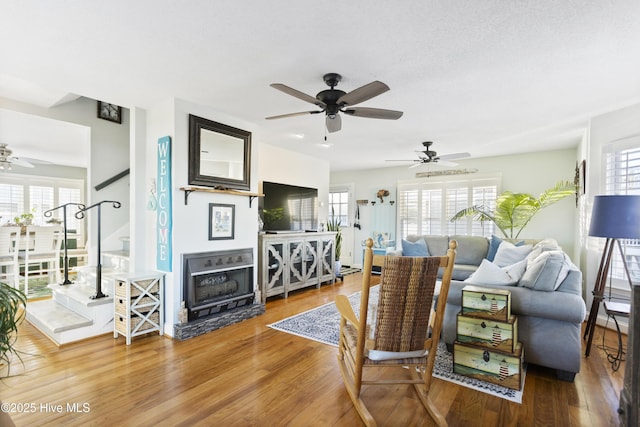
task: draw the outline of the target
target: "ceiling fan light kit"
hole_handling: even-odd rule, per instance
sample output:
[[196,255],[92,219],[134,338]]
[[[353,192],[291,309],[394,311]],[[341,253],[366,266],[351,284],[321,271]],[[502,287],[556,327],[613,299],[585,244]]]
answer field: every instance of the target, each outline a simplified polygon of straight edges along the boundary
[[433,145],[433,141],[426,141],[422,143],[424,150],[416,150],[416,153],[422,153],[418,155],[418,159],[408,160],[386,160],[390,162],[413,162],[415,163],[408,168],[414,168],[423,164],[436,163],[443,166],[453,167],[458,165],[456,163],[449,161],[459,159],[470,157],[470,153],[465,152],[438,156],[437,152],[429,148]]
[[3,143],[0,143],[0,170],[5,172],[12,169],[12,165],[14,165],[31,168],[35,166],[23,159],[16,157],[12,156],[12,150],[8,148],[7,144]]
[[325,122],[326,129],[330,132],[336,132],[341,130],[342,122],[340,113],[358,117],[379,119],[396,120],[402,116],[403,112],[376,108],[350,107],[368,100],[389,90],[387,85],[379,81],[374,81],[358,88],[348,93],[335,88],[343,77],[336,73],[328,73],[323,76],[323,81],[331,88],[321,91],[314,97],[280,83],[274,83],[270,86],[289,95],[317,106],[322,110],[316,110],[284,114],[267,117],[266,120],[278,119],[303,115],[324,113],[326,117]]

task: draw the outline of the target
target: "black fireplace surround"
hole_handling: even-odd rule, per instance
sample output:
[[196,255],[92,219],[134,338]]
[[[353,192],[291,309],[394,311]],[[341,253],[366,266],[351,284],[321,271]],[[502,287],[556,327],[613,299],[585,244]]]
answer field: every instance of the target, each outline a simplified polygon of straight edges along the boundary
[[252,248],[242,249],[185,254],[182,255],[183,276],[183,293],[189,321],[206,317],[235,308],[253,304],[254,298],[253,269],[253,252]]

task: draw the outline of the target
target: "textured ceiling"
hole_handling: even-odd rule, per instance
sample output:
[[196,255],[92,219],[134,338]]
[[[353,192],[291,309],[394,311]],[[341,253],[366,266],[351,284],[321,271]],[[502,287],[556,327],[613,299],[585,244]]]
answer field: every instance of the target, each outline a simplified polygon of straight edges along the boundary
[[[636,0],[551,1],[359,1],[329,3],[301,0],[257,1],[188,1],[163,0],[113,1],[0,1],[0,96],[50,106],[72,93],[131,107],[149,108],[171,96],[202,104],[254,124],[252,130],[260,141],[331,160],[332,170],[398,166],[384,159],[414,158],[422,140],[433,140],[439,154],[470,152],[473,157],[535,151],[576,146],[589,118],[640,101],[640,2]],[[328,72],[344,75],[338,88],[347,92],[375,80],[386,82],[391,90],[358,106],[402,110],[405,116],[396,121],[343,117],[342,131],[327,135],[331,148],[320,147],[325,135],[323,116],[313,115],[266,121],[266,116],[312,110],[314,106],[269,87],[269,83],[280,82],[313,96],[326,88],[321,76]]]

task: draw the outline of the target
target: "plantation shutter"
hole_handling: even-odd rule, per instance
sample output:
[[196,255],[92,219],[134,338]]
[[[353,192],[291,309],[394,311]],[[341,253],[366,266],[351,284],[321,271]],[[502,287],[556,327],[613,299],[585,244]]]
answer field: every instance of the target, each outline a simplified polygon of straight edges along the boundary
[[[496,204],[497,192],[495,185],[481,185],[483,186],[473,187],[472,191],[473,205],[479,205],[487,207],[487,209],[493,212]],[[471,234],[475,236],[489,236],[495,233],[495,224],[491,221],[483,221],[472,220],[472,230]]]
[[[74,213],[77,212],[78,208],[74,206],[69,206],[67,209],[67,228],[69,233],[75,233],[77,240],[81,246],[84,245],[84,232],[83,221],[76,218]],[[69,203],[82,203],[82,193],[80,189],[76,188],[59,187],[58,190],[58,205],[61,205]],[[61,221],[63,220],[63,213],[61,209],[59,209],[53,212],[55,218]]]
[[415,188],[413,189],[399,190],[398,205],[398,219],[399,235],[403,237],[413,234],[418,234],[419,226],[419,189]]
[[33,185],[29,187],[29,211],[33,213],[36,218],[42,217],[44,212],[54,208],[54,188],[50,186],[39,186]]
[[439,235],[442,234],[442,190],[438,189],[432,189],[430,190],[424,190],[421,192],[422,198],[421,210],[422,214],[421,234]]
[[[1,176],[0,189],[0,224],[14,222],[14,218],[24,213],[33,213],[33,225],[45,225],[52,218],[62,221],[63,217],[62,210],[53,211],[51,216],[43,217],[44,212],[68,202],[84,203],[84,181],[79,179],[70,179],[54,177],[23,175],[12,175],[8,176]],[[75,230],[78,238],[84,240],[84,221],[76,219],[74,215],[77,209],[67,209],[67,225],[70,230]]]
[[24,212],[24,189],[22,185],[16,185],[4,183],[0,183],[0,221],[2,224],[14,222],[14,218]]
[[467,177],[445,177],[419,182],[400,183],[398,187],[398,205],[397,209],[398,227],[398,236],[402,239],[409,235],[440,235],[444,234],[475,235],[489,237],[494,231],[493,223],[486,222],[482,224],[469,218],[453,222],[448,221],[455,213],[474,204],[481,204],[494,209],[500,176],[496,174],[486,174],[481,176]]
[[[446,194],[446,218],[451,218],[459,211],[470,206],[469,201],[469,188],[464,187],[447,189]],[[469,234],[469,222],[461,220],[462,221],[447,222],[447,234],[452,235],[460,234],[463,235]]]
[[[605,194],[620,195],[640,195],[640,135],[611,143],[604,147],[605,174]],[[632,281],[640,281],[640,239],[622,239],[620,241]],[[614,257],[611,267],[612,282],[614,286],[628,289],[628,283],[622,260],[618,251],[614,251]]]

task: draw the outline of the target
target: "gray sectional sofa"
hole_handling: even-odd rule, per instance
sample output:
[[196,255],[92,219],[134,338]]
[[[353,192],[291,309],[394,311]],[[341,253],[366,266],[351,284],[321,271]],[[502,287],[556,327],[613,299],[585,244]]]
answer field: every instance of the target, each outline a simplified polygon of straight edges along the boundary
[[[582,295],[582,274],[569,260],[559,247],[554,248],[539,242],[523,242],[532,246],[534,252],[529,254],[529,262],[525,259],[521,264],[524,272],[518,282],[509,284],[483,283],[479,268],[481,264],[490,264],[484,259],[493,257],[500,239],[471,236],[414,236],[408,236],[404,243],[425,241],[429,255],[441,256],[446,253],[450,239],[455,239],[458,244],[455,264],[445,312],[442,337],[447,346],[451,347],[456,338],[456,328],[457,314],[461,311],[462,289],[469,284],[491,288],[507,289],[511,291],[511,312],[518,317],[518,328],[519,340],[523,343],[525,362],[555,369],[559,379],[571,382],[580,370],[582,350],[581,341],[581,326],[586,314],[586,308]],[[539,256],[542,252],[552,250],[556,259],[564,257],[565,266],[559,276],[560,266],[551,262],[532,264],[532,260],[544,258]],[[403,256],[403,250],[399,248],[388,253]],[[415,255],[410,247],[404,246],[409,255]],[[504,267],[496,275],[504,274]],[[547,254],[546,260],[550,260],[552,254]],[[486,271],[486,265],[481,270]]]

